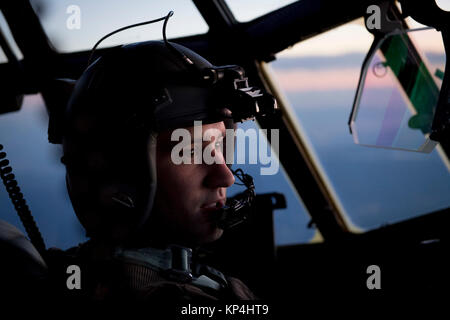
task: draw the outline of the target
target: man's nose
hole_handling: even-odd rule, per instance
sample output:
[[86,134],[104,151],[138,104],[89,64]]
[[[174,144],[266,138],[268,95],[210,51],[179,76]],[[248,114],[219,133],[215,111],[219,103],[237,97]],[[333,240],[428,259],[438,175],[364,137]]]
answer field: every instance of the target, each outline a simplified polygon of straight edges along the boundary
[[234,175],[226,164],[225,162],[220,164],[216,163],[217,164],[208,165],[208,174],[205,179],[205,183],[207,187],[212,188],[219,188],[223,187],[227,188],[234,184],[235,180]]

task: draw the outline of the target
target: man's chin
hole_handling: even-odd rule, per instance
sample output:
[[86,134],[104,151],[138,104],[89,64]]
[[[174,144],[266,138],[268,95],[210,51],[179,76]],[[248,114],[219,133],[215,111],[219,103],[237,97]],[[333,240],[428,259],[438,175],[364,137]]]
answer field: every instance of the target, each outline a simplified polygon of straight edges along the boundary
[[214,235],[211,241],[212,242],[218,240],[223,234],[223,229],[221,229],[217,227],[216,226]]
[[198,239],[200,241],[197,241],[199,245],[201,245],[211,243],[219,239],[223,234],[223,230],[217,227],[213,227],[209,232],[204,234]]

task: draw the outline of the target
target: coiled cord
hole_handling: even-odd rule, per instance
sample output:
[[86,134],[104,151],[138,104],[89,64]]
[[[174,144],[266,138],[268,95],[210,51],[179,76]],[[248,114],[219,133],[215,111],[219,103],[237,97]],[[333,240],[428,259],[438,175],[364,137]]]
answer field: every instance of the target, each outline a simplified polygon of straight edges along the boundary
[[15,178],[15,175],[12,173],[12,169],[9,165],[9,160],[6,159],[7,154],[5,152],[1,152],[4,146],[0,144],[0,176],[5,186],[9,196],[20,219],[32,243],[39,252],[44,256],[46,249],[45,244],[41,234],[34,220],[30,210],[26,202]]

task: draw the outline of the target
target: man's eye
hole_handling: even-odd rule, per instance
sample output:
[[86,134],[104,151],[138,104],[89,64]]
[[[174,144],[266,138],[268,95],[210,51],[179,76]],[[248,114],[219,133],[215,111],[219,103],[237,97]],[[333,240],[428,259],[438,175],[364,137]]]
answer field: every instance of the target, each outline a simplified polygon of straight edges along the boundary
[[192,158],[194,155],[194,148],[188,148],[180,150],[180,152],[179,156],[182,157],[187,154],[191,156]]

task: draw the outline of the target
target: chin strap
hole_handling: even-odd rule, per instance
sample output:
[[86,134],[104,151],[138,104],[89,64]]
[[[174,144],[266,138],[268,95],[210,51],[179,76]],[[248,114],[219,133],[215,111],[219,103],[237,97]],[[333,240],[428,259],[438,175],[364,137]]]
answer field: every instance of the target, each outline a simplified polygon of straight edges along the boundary
[[218,291],[228,287],[228,283],[224,275],[220,271],[205,265],[192,263],[192,249],[176,245],[171,245],[164,249],[150,248],[132,249],[116,248],[114,254],[114,258],[128,265],[134,266],[141,269],[140,272],[133,272],[131,281],[134,288],[140,288],[144,287],[153,281],[155,277],[154,272],[159,273],[164,278],[178,282],[191,284],[198,287],[210,289]]

